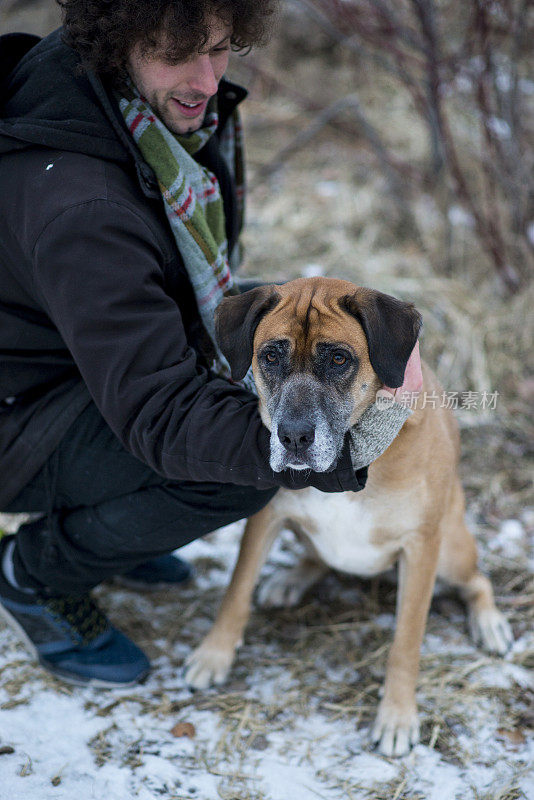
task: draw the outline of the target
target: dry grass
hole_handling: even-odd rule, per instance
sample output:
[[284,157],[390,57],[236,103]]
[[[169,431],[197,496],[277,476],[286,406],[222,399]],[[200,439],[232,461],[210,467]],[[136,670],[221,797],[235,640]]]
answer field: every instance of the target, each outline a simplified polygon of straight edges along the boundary
[[[193,722],[198,729],[206,719],[217,719],[217,735],[207,741],[199,737],[193,754],[180,756],[180,770],[203,771],[217,778],[221,797],[239,800],[269,800],[258,789],[255,765],[264,753],[283,752],[282,759],[299,759],[325,788],[325,797],[418,800],[426,795],[413,784],[413,771],[408,760],[393,781],[370,783],[363,774],[361,783],[346,775],[346,766],[365,746],[366,734],[375,712],[394,626],[395,594],[393,575],[369,582],[332,573],[294,611],[254,611],[228,683],[219,690],[189,693],[181,679],[183,659],[207,631],[222,597],[225,583],[220,578],[202,592],[194,585],[172,592],[144,596],[103,586],[98,591],[99,600],[112,619],[145,650],[156,666],[149,686],[112,693],[87,693],[86,710],[108,722],[89,744],[97,768],[109,762],[134,772],[148,754],[158,755],[166,738],[148,733],[155,724],[168,731],[178,722]],[[533,731],[532,690],[523,683],[534,664],[531,634],[534,622],[532,598],[534,588],[521,559],[488,558],[483,544],[484,567],[490,571],[500,603],[523,645],[504,663],[470,646],[466,632],[464,610],[456,596],[441,589],[433,601],[423,648],[418,692],[423,743],[440,757],[440,762],[468,775],[474,763],[491,769],[496,760],[517,754],[508,785],[494,788],[493,793],[461,794],[466,798],[524,798],[518,787],[527,767],[521,756]],[[23,657],[23,651],[15,646],[0,671],[0,686],[4,699],[1,708],[5,710],[27,703],[41,690],[79,693],[61,685]],[[331,753],[327,764],[316,765],[317,753],[329,745],[324,726],[340,726],[345,732],[347,746]],[[322,721],[306,755],[302,732]],[[130,734],[124,718],[137,720]],[[211,569],[202,576],[204,581],[216,573]],[[282,558],[287,562],[288,535]],[[504,670],[502,683],[494,678]]]

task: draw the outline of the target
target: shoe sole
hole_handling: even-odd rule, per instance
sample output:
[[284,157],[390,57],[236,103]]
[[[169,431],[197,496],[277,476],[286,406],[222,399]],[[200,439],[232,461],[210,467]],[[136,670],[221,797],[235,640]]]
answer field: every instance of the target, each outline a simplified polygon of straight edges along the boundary
[[135,686],[143,680],[148,674],[150,670],[148,669],[137,678],[128,682],[115,682],[94,678],[85,680],[78,676],[74,676],[59,669],[53,667],[41,657],[34,644],[16,618],[0,603],[0,614],[6,623],[19,637],[42,668],[55,677],[71,685],[82,687],[91,687],[108,689],[121,688],[127,688]]

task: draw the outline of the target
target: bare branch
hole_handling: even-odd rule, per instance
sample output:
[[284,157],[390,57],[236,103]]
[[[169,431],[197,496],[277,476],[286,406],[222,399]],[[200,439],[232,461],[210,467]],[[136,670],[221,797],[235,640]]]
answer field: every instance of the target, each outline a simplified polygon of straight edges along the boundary
[[[468,0],[464,3],[444,5],[430,0],[292,0],[331,37],[333,42],[353,53],[355,58],[370,60],[409,93],[417,113],[426,126],[432,158],[425,173],[400,160],[376,126],[372,126],[355,93],[323,109],[308,101],[303,105],[318,115],[265,169],[269,171],[277,168],[287,157],[310,141],[326,125],[346,129],[346,121],[338,117],[349,110],[360,136],[366,140],[393,186],[400,176],[423,189],[443,182],[472,216],[478,238],[504,284],[513,291],[519,284],[519,274],[512,262],[513,255],[534,249],[534,244],[527,234],[528,220],[533,217],[534,187],[531,171],[532,162],[521,112],[522,100],[517,63],[527,49],[530,0]],[[448,99],[460,78],[473,90],[463,94],[473,126],[479,123],[481,134],[479,148],[469,160],[460,156],[466,149],[453,120],[455,105]]]

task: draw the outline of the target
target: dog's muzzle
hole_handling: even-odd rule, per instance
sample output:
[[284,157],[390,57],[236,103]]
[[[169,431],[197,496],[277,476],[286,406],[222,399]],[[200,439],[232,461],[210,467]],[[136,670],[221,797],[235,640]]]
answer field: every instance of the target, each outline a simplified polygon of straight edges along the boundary
[[271,418],[271,444],[270,464],[272,469],[277,472],[290,468],[301,470],[308,469],[318,472],[325,472],[334,468],[341,451],[351,409],[346,402],[340,402],[340,396],[310,375],[295,375],[286,380],[278,393],[272,396],[268,404]]

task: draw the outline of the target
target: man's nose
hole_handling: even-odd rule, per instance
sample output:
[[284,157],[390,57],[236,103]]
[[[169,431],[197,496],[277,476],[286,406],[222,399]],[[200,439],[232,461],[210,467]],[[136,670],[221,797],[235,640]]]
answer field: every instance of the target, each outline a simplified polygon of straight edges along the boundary
[[216,94],[218,87],[218,83],[209,54],[199,54],[192,63],[192,69],[190,74],[188,83],[191,90],[208,97]]

